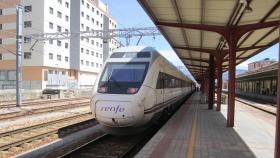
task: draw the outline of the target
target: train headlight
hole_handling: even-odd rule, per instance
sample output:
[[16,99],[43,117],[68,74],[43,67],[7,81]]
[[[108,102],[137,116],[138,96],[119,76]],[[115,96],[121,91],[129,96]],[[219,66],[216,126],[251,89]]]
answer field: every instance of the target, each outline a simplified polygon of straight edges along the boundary
[[130,94],[135,94],[138,90],[138,88],[133,88],[131,87],[127,89],[127,93]]
[[108,91],[108,87],[99,87],[98,90],[99,93],[106,93]]

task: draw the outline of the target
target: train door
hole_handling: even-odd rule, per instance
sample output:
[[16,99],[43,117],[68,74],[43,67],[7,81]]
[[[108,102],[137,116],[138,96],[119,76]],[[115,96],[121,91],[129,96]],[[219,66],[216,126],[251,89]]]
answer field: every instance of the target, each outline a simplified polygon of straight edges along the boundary
[[164,102],[164,75],[161,70],[163,68],[161,67],[158,75],[157,82],[157,88],[156,90],[157,94],[156,93],[157,97],[156,95],[157,99],[157,104],[160,104]]

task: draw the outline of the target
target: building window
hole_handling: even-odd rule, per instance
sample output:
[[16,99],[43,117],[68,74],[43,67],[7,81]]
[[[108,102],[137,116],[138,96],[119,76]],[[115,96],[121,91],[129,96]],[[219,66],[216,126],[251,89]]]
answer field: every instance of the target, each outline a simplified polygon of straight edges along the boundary
[[60,61],[61,61],[61,55],[57,55],[57,60]]
[[69,58],[67,57],[65,57],[65,62],[68,62],[69,60]]
[[103,26],[103,24],[100,24],[101,29]]
[[87,15],[86,18],[88,21],[90,19],[89,15]]
[[61,46],[62,42],[59,40],[57,40],[57,46]]
[[97,9],[97,15],[99,15],[99,11]]
[[65,2],[65,7],[68,8],[69,8],[69,3],[67,2]]
[[81,24],[81,28],[84,29],[84,24]]
[[89,66],[89,61],[86,61],[86,66]]
[[57,26],[57,32],[61,32],[62,31],[61,26]]
[[94,23],[94,18],[91,19],[92,23]]
[[62,0],[57,0],[59,4],[62,4]]
[[69,32],[69,30],[67,29],[65,29],[65,32]]
[[0,54],[0,60],[2,60],[3,59],[2,54],[1,52]]
[[86,38],[86,42],[89,43],[89,38]]
[[0,9],[0,15],[4,14],[2,13],[2,9]]
[[69,16],[66,15],[65,18],[66,21],[69,21]]
[[84,5],[84,0],[82,0],[82,5]]
[[65,44],[65,45],[66,50],[69,46],[68,45],[70,44],[66,43]]
[[16,71],[8,71],[8,81],[15,81],[16,79]]
[[100,44],[100,48],[104,47],[102,46],[104,45]]
[[91,62],[91,67],[94,67],[94,62]]
[[52,60],[53,58],[53,53],[49,53],[49,60]]
[[87,7],[89,10],[90,6],[87,2]]
[[31,59],[31,52],[24,52],[24,59]]
[[92,7],[92,12],[94,12],[94,7]]
[[49,44],[53,44],[53,40],[51,38],[49,41]]
[[97,21],[96,20],[96,25],[99,26],[99,22]]
[[0,44],[2,44],[2,38],[0,38]]
[[90,30],[88,26],[86,27],[86,31],[89,31]]
[[53,14],[53,8],[51,6],[49,9],[49,13],[52,14]]
[[31,37],[24,37],[24,43],[31,43]]
[[53,29],[53,23],[49,22],[49,28],[52,29]]
[[94,56],[94,52],[92,51],[91,50],[91,55]]
[[32,22],[30,21],[24,21],[24,28],[28,28],[32,27]]
[[86,52],[87,56],[89,54],[89,50],[87,48]]
[[81,16],[84,17],[84,12],[81,12]]
[[32,6],[31,5],[29,6],[25,6],[24,8],[24,12],[32,12]]
[[100,54],[100,58],[102,58],[102,54]]
[[98,55],[100,54],[96,53],[96,57],[98,57]]
[[3,70],[5,71],[0,71],[0,81],[5,81],[7,77],[7,71]]
[[91,44],[94,45],[94,40],[91,40]]
[[0,30],[2,30],[3,26],[2,28],[2,24],[0,24]]
[[98,68],[98,63],[96,63],[96,67]]
[[83,59],[82,61],[81,59],[81,65],[85,64],[84,63]]
[[96,42],[96,46],[98,47],[99,46],[99,42]]
[[62,18],[62,13],[58,11],[57,12],[57,16],[58,18]]
[[81,47],[81,53],[85,52],[84,51],[83,47],[82,49]]

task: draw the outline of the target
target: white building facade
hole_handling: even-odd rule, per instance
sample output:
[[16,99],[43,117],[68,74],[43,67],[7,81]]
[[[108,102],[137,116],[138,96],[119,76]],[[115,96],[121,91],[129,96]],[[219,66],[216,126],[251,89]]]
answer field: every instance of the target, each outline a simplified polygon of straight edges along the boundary
[[[63,40],[52,40],[41,42],[37,42],[33,48],[34,40],[24,35],[40,33],[71,32],[76,33],[80,31],[100,30],[104,28],[103,22],[105,17],[108,17],[108,11],[104,4],[98,1],[86,0],[22,0],[21,3],[24,7],[23,17],[23,38],[22,60],[23,66],[22,70],[23,76],[23,89],[34,89],[57,88],[61,89],[68,88],[84,88],[93,86],[97,75],[102,67],[104,59],[104,53],[103,40],[99,39],[78,38]],[[15,75],[15,58],[14,54],[8,53],[1,49],[0,54],[0,76],[7,75],[4,77],[0,77],[0,89],[14,88],[10,85],[15,85],[15,78],[10,77]],[[15,32],[6,37],[0,29],[0,35],[2,42],[6,47],[10,46],[15,50]],[[20,2],[13,0],[14,4],[7,8],[3,9],[2,13],[14,15],[16,14],[15,4]],[[16,26],[15,21],[2,25],[2,29],[15,31]],[[116,45],[111,47],[115,49]]]

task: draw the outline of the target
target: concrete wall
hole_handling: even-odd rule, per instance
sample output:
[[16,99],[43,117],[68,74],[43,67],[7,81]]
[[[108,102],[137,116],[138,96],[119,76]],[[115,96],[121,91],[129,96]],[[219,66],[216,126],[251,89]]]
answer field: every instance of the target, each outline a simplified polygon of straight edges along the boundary
[[[92,93],[92,89],[90,88],[86,89],[79,89],[65,90],[61,91],[60,98],[64,98],[81,97],[90,97]],[[41,99],[42,95],[42,91],[40,90],[23,90],[22,93],[22,98],[23,100],[34,99]],[[1,90],[0,93],[0,102],[5,101],[15,101],[16,97],[15,92],[15,90]],[[56,96],[51,97],[54,99],[55,99],[59,98]]]

